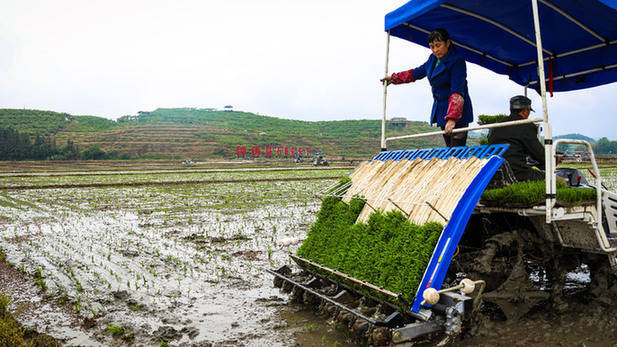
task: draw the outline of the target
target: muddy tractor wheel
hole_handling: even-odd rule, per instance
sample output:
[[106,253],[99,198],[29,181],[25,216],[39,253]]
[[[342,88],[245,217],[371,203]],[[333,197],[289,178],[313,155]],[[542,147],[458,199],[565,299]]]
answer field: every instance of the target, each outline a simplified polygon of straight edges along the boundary
[[486,240],[482,248],[474,251],[462,253],[453,260],[453,269],[460,275],[475,279],[482,279],[486,281],[486,290],[482,298],[484,302],[489,302],[497,306],[507,319],[517,319],[526,313],[539,303],[548,300],[551,296],[550,292],[540,289],[537,283],[532,282],[530,278],[530,272],[535,271],[540,272],[542,277],[556,277],[551,269],[555,268],[554,261],[551,255],[550,247],[532,231],[525,229],[518,229],[508,232],[504,232],[493,236]]
[[465,252],[463,250],[459,255],[454,258],[452,262],[452,269],[466,277],[474,279],[482,279],[486,281],[486,293],[496,289],[500,286],[508,279],[519,256],[519,247],[514,232],[509,232],[496,235],[485,241],[482,249]]
[[588,255],[584,261],[588,264],[590,277],[589,289],[589,293],[592,299],[597,301],[606,306],[610,306],[617,303],[617,277],[615,269],[611,268],[610,263],[606,255],[592,254],[594,255]]

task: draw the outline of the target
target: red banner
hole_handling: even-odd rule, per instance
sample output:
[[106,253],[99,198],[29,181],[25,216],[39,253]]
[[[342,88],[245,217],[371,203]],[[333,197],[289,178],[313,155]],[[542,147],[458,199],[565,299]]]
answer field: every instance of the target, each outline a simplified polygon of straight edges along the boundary
[[[311,151],[311,147],[285,146],[278,146],[274,147],[274,153],[272,146],[264,146],[263,151],[262,151],[261,147],[252,144],[250,153],[252,157],[261,157],[263,153],[263,157],[283,157],[310,156]],[[245,157],[247,156],[247,147],[240,145],[236,146],[236,154],[238,158]]]

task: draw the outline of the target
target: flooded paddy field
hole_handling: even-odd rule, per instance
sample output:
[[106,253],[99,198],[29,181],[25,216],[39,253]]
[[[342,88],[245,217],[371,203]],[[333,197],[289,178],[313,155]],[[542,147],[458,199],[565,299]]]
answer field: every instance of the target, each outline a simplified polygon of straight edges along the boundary
[[[600,166],[599,169],[601,177],[602,183],[607,189],[613,192],[617,192],[617,166]],[[583,166],[579,167],[585,177],[591,184],[595,184],[595,180],[591,174],[588,169],[594,170],[591,166]]]
[[[0,245],[8,263],[0,263],[0,290],[11,294],[14,308],[21,307],[20,322],[58,338],[68,345],[157,346],[167,343],[177,346],[335,346],[353,345],[344,331],[337,331],[335,325],[306,308],[288,303],[288,296],[272,286],[272,277],[263,270],[291,263],[286,252],[295,252],[316,217],[321,201],[314,195],[348,174],[350,169],[329,170],[222,172],[185,172],[97,175],[45,175],[0,177],[0,186],[13,188],[0,191]],[[460,344],[473,345],[609,345],[617,340],[613,327],[617,322],[614,299],[598,301],[582,291],[589,281],[584,273],[570,278],[569,285],[574,288],[569,307],[564,311],[556,311],[549,305],[542,305],[518,321],[510,322],[481,317]],[[602,168],[604,182],[613,192],[617,186],[617,168]]]
[[[316,217],[321,201],[313,195],[350,172],[346,169],[325,171],[220,173],[202,174],[185,174],[155,175],[156,181],[192,180],[233,178],[239,182],[205,184],[122,186],[122,175],[110,177],[119,186],[33,189],[3,191],[0,195],[0,245],[10,266],[4,273],[2,289],[11,293],[15,305],[26,307],[20,318],[23,324],[36,328],[73,345],[159,345],[163,341],[176,345],[291,345],[298,338],[326,344],[345,345],[345,336],[300,308],[287,305],[287,295],[272,287],[272,278],[263,270],[289,263],[286,251],[294,251]],[[2,177],[0,185],[47,185],[68,182],[102,182],[111,176],[24,177]],[[126,176],[126,183],[154,181],[150,174]],[[255,178],[275,178],[270,181],[244,181]],[[317,178],[325,172],[329,179]]]

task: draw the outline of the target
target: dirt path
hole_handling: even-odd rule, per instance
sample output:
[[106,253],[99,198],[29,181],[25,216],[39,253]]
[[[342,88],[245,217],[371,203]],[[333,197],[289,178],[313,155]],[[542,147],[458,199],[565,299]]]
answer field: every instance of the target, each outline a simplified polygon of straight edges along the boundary
[[265,172],[288,171],[320,171],[353,169],[353,166],[330,166],[328,167],[306,167],[276,168],[257,168],[201,169],[179,169],[157,170],[135,170],[113,171],[75,171],[53,172],[38,172],[24,173],[0,172],[0,178],[5,177],[47,177],[70,176],[94,176],[117,175],[150,175],[159,174],[161,175],[175,173],[203,173],[248,172]]

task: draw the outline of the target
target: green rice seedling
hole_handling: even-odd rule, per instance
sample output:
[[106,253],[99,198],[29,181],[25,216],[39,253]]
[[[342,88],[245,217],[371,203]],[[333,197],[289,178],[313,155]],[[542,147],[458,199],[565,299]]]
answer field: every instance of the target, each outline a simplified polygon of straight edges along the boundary
[[75,313],[79,314],[82,308],[82,302],[81,304],[82,299],[81,296],[77,296],[77,299],[73,306],[74,308]]
[[40,286],[42,291],[45,292],[47,289],[46,281],[44,279],[40,278],[34,281],[36,284]]
[[[307,238],[298,250],[299,256],[400,294],[410,301],[414,295],[443,228],[442,224],[430,223],[420,226],[410,223],[401,212],[373,213],[366,224],[355,222],[365,203],[361,200],[353,198],[348,205],[335,197],[325,197],[317,221],[311,228]],[[319,273],[320,269],[313,269]]]
[[60,304],[65,304],[68,299],[68,296],[66,292],[64,291],[63,290],[62,295],[59,300]]
[[[483,194],[481,198],[481,202],[487,205],[496,206],[521,207],[528,207],[537,204],[542,204],[545,200],[545,181],[527,181],[525,182],[520,182],[509,185],[503,188],[487,190]],[[563,205],[571,205],[596,200],[596,194],[595,190],[588,188],[567,188],[564,182],[557,181],[557,202]]]
[[105,330],[105,332],[110,334],[115,337],[120,337],[124,335],[124,329],[123,327],[112,324],[108,324]]

